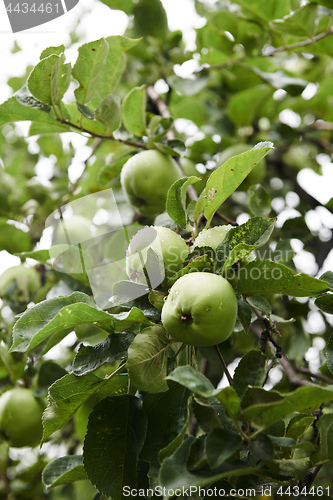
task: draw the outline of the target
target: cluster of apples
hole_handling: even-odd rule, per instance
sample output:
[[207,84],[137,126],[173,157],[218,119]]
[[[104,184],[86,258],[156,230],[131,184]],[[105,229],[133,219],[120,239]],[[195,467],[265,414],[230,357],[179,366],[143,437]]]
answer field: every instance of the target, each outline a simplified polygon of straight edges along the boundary
[[[221,276],[207,272],[192,272],[181,277],[173,284],[163,305],[161,318],[164,327],[171,337],[188,345],[203,346],[219,344],[228,338],[233,332],[237,316],[237,299],[231,284]],[[177,272],[190,252],[184,239],[171,229],[159,226],[146,226],[133,237],[127,250],[126,267],[127,274],[132,281],[146,284],[148,278],[152,287],[159,285],[163,279],[171,276]],[[173,159],[155,150],[149,150],[137,154],[127,161],[122,170],[121,181],[123,189],[128,201],[140,215],[152,216],[164,211],[167,193],[172,184],[183,175],[177,164]],[[201,231],[195,241],[191,250],[197,247],[208,246],[214,250],[221,243],[232,226],[224,225]],[[153,249],[153,256],[148,252]]]

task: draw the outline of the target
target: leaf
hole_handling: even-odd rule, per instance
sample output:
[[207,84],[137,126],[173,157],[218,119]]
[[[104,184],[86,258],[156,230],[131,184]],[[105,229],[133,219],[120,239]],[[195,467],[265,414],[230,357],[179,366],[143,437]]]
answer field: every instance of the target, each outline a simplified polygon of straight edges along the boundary
[[163,462],[168,456],[172,455],[181,444],[183,442],[187,432],[191,417],[190,407],[191,405],[191,400],[189,397],[188,402],[188,408],[187,417],[183,427],[180,432],[166,447],[161,449],[158,455],[158,459],[160,463],[164,463]]
[[95,119],[95,115],[91,109],[87,106],[83,104],[76,102],[76,106],[79,112],[84,116],[90,120],[94,120]]
[[269,194],[265,188],[261,184],[257,184],[250,187],[249,192],[250,193],[249,208],[253,215],[259,215],[268,217],[271,211],[271,200]]
[[332,271],[328,271],[321,275],[319,279],[325,281],[329,283],[331,289],[333,289],[333,273]]
[[84,104],[91,101],[96,92],[96,88],[103,73],[103,68],[108,54],[109,48],[107,41],[103,38],[99,39],[99,40],[87,43],[78,48],[78,57],[72,72],[74,78],[78,80],[80,86],[75,90],[75,94],[77,102]]
[[165,459],[160,469],[159,478],[159,483],[165,490],[167,494],[164,498],[169,499],[174,497],[173,492],[178,489],[187,491],[190,495],[197,491],[199,486],[204,487],[222,479],[246,475],[256,473],[255,468],[247,467],[242,464],[223,464],[224,471],[217,474],[208,476],[204,475],[196,475],[194,471],[190,472],[186,467],[191,448],[195,442],[195,437],[189,436],[175,452],[173,455]]
[[272,398],[276,395],[280,398],[278,400],[250,405],[242,411],[241,420],[250,421],[254,419],[260,423],[261,429],[267,428],[274,423],[296,411],[301,412],[306,410],[310,413],[319,407],[323,402],[330,401],[333,397],[333,386],[322,387],[318,386],[302,386],[294,391],[283,395],[276,391],[264,392]]
[[290,34],[295,37],[307,37],[311,38],[315,34],[316,23],[315,23],[317,11],[317,5],[313,2],[312,2],[303,6],[290,15],[285,16],[283,20],[276,20],[273,24],[275,28],[285,33]]
[[248,386],[257,386],[261,387],[266,377],[266,356],[260,351],[255,350],[251,350],[244,355],[241,360],[235,371],[233,379],[233,387],[237,393],[239,397],[242,397],[246,390]]
[[7,223],[7,218],[0,218],[0,251],[5,250],[12,254],[27,251],[31,248],[32,244],[29,233],[27,233],[18,228],[14,225]]
[[108,386],[108,394],[118,394],[127,390],[127,377],[120,375],[113,375],[108,379],[102,379],[92,374],[85,375],[84,377],[78,377],[72,374],[68,374],[55,382],[49,389],[48,404],[43,414],[43,426],[44,430],[43,437],[43,443],[52,434],[70,420],[79,407],[95,393],[105,386]]
[[329,463],[333,461],[333,415],[330,413],[321,416],[316,424],[316,428],[318,429],[320,438],[319,439],[319,446],[315,452],[315,453],[311,455],[311,462],[315,465],[326,463]]
[[188,220],[188,216],[186,210],[186,191],[188,186],[201,180],[195,176],[181,178],[175,181],[168,191],[166,205],[166,210],[170,217],[183,229],[187,229]]
[[90,481],[103,493],[109,496],[114,500],[123,500],[123,490],[124,486],[135,488],[137,484],[137,461],[145,439],[147,427],[147,419],[139,399],[130,395],[111,397],[106,398],[96,405],[90,415],[84,445],[84,467]]
[[221,166],[211,174],[208,180],[204,191],[203,204],[204,214],[208,221],[207,228],[214,214],[219,207],[237,188],[260,160],[266,156],[269,151],[273,148],[273,143],[269,142],[263,142],[256,145],[253,149],[234,157],[230,158]]
[[49,262],[50,258],[49,250],[32,250],[34,251],[29,251],[16,253],[16,255],[23,259],[27,258],[31,258],[35,260],[44,264],[46,264]]
[[75,292],[68,297],[58,297],[44,301],[26,310],[15,324],[13,330],[13,343],[11,347],[11,352],[21,352],[30,351],[48,337],[61,331],[68,330],[68,334],[76,325],[89,324],[95,324],[99,327],[108,331],[112,331],[112,316],[98,308],[91,298],[80,292]]
[[97,83],[92,100],[92,104],[97,107],[103,98],[112,93],[112,91],[118,82],[125,69],[126,64],[126,60],[125,58],[126,52],[136,45],[141,39],[132,39],[121,36],[111,36],[105,39],[109,46],[109,50],[103,64],[101,64],[100,71],[102,76]]
[[277,293],[289,295],[297,297],[308,297],[315,296],[321,293],[327,292],[329,289],[327,282],[311,277],[304,273],[295,274],[290,268],[282,264],[268,260],[256,260],[242,267],[239,272],[239,278],[237,284],[237,293],[245,295],[264,294]]
[[236,4],[237,3],[243,6],[246,10],[248,14],[252,14],[250,17],[253,17],[253,14],[264,21],[270,21],[274,19],[282,19],[285,15],[289,14],[290,8],[290,4],[288,0],[281,0],[277,3],[276,0],[266,0],[263,4],[262,0],[252,0],[250,4],[247,0],[237,0]]
[[264,314],[268,316],[270,315],[271,311],[271,305],[268,301],[268,300],[263,297],[259,295],[254,295],[246,299],[249,304],[253,307],[257,309]]
[[242,440],[238,433],[225,429],[216,429],[211,432],[208,435],[205,442],[205,449],[209,466],[213,469],[218,467],[235,453],[242,447]]
[[[252,125],[253,121],[260,116],[260,112],[265,103],[272,98],[275,89],[268,85],[262,84],[237,92],[230,97],[228,104],[228,114],[234,123],[240,127]],[[246,113],[243,112],[246,108]]]
[[158,465],[159,463],[158,458],[160,451],[165,448],[177,437],[184,427],[188,414],[188,400],[191,394],[188,390],[181,386],[170,381],[168,391],[154,394],[150,393],[146,394],[143,401],[143,407],[148,419],[147,439],[143,447],[141,454],[141,458],[148,461],[153,464]]
[[257,216],[250,219],[245,223],[237,227],[231,228],[227,233],[222,243],[217,247],[216,252],[218,264],[222,271],[226,270],[236,262],[250,253],[255,249],[259,248],[268,242],[273,230],[275,219],[271,218],[266,218]]
[[79,350],[74,359],[72,367],[73,375],[80,376],[85,375],[97,369],[105,363],[115,363],[115,361],[126,357],[128,348],[135,337],[135,334],[131,332],[124,332],[120,334],[109,335],[105,341],[95,346],[86,346],[81,343]]
[[328,314],[333,314],[333,294],[327,294],[317,298],[315,301],[315,305],[320,309],[323,311]]
[[45,485],[52,487],[58,486],[66,484],[80,480],[87,479],[83,464],[83,455],[73,455],[71,456],[66,456],[60,457],[48,463],[44,470],[43,469],[42,479]]
[[54,101],[52,93],[52,81],[54,77],[57,72],[59,65],[59,55],[52,54],[39,62],[34,68],[30,74],[27,84],[29,90],[34,97],[39,100],[45,103],[52,105]]
[[64,131],[68,131],[70,127],[61,124],[55,120],[44,110],[39,106],[36,108],[20,104],[15,96],[9,99],[0,105],[0,126],[6,123],[20,121],[30,121],[37,122],[44,125],[48,125],[48,130],[53,132],[53,129],[58,132]]
[[141,137],[146,135],[146,111],[147,103],[146,86],[142,85],[141,87],[136,87],[130,90],[130,91],[125,97],[122,104],[122,113],[123,123],[126,129],[136,137]]
[[183,266],[185,266],[181,269],[171,277],[169,278],[168,283],[169,288],[181,277],[191,272],[215,272],[215,264],[213,258],[215,256],[215,252],[209,247],[198,247],[192,252],[191,252],[185,260]]
[[237,393],[233,387],[226,387],[219,392],[216,397],[222,404],[234,422],[238,422],[238,419],[240,411],[240,402]]
[[133,0],[101,0],[104,4],[110,7],[111,9],[120,10],[124,11],[126,14],[130,14],[132,10],[133,6]]
[[219,390],[215,390],[214,387],[208,379],[201,373],[196,371],[193,367],[189,366],[180,366],[174,370],[167,376],[167,380],[171,380],[185,387],[189,390],[205,398],[208,398],[212,396],[216,393],[220,392]]
[[53,54],[58,55],[58,56],[64,52],[65,50],[65,46],[63,45],[59,45],[61,46],[50,46],[43,50],[40,56],[40,60],[44,59],[48,57]]
[[168,385],[165,379],[167,374],[168,352],[170,346],[172,342],[167,337],[164,328],[159,326],[154,326],[145,329],[135,337],[128,350],[128,356],[127,367],[131,383],[135,388],[152,393],[164,392],[168,390]]
[[107,128],[109,133],[111,133],[119,127],[121,118],[121,110],[120,97],[110,94],[103,99],[98,106],[95,112],[96,119],[103,123]]
[[250,306],[245,300],[240,297],[237,296],[238,306],[238,318],[240,322],[243,327],[245,333],[248,333],[250,328],[251,321],[252,315],[252,310]]

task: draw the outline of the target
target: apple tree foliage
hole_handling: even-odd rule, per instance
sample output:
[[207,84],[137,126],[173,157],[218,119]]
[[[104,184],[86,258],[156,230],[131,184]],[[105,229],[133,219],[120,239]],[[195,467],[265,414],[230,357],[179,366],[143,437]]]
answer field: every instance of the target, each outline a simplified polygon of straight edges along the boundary
[[[333,454],[333,340],[332,331],[333,273],[326,268],[332,245],[332,201],[327,194],[312,196],[302,181],[304,169],[317,181],[333,154],[333,53],[332,2],[328,0],[240,0],[221,2],[194,1],[201,22],[193,46],[185,43],[182,31],[169,31],[165,10],[159,0],[102,0],[109,9],[122,9],[130,17],[126,33],[80,44],[75,64],[66,63],[67,46],[46,47],[33,67],[8,80],[13,96],[0,104],[0,250],[19,257],[24,265],[36,270],[40,286],[30,286],[27,278],[11,276],[1,284],[1,317],[0,374],[1,392],[24,385],[44,402],[42,449],[10,449],[4,435],[0,447],[0,498],[17,499],[123,499],[123,486],[145,490],[159,486],[167,489],[164,498],[173,498],[167,491],[180,487],[255,489],[259,495],[263,486],[271,487],[274,498],[281,498],[281,487],[305,496],[320,486],[324,498],[333,498],[332,468]],[[104,309],[96,305],[86,272],[62,272],[51,263],[49,251],[40,244],[47,217],[65,205],[111,187],[124,224],[152,225],[155,221],[138,215],[126,202],[120,186],[120,172],[127,159],[145,149],[156,149],[179,160],[186,156],[198,166],[197,175],[181,178],[169,190],[164,213],[155,222],[177,230],[190,243],[202,229],[228,223],[233,226],[215,250],[203,246],[195,250],[167,283],[129,302],[121,301],[123,283],[109,290],[110,305]],[[230,280],[238,299],[238,318],[234,333],[218,346],[194,348],[172,341],[161,324],[161,310],[169,288],[179,277],[193,270],[218,273]],[[70,173],[79,151],[72,134],[79,136],[87,154],[74,181]],[[237,369],[220,385],[226,366]],[[25,135],[17,124],[21,121],[30,123]],[[82,258],[81,246],[73,259]],[[200,189],[194,190],[201,176]]]

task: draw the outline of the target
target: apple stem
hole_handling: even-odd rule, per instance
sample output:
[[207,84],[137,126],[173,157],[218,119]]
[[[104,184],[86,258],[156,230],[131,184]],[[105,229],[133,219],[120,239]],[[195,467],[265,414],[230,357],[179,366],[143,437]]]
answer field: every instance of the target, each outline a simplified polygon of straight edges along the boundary
[[228,380],[230,386],[232,386],[233,379],[232,378],[226,364],[222,355],[217,344],[214,347],[216,351],[223,368],[224,371]]

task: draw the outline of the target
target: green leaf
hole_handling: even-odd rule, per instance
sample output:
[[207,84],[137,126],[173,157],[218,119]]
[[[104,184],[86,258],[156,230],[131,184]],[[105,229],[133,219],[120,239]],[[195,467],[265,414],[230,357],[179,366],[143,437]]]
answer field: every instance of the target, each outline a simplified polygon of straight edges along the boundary
[[114,500],[123,500],[123,486],[135,488],[137,484],[137,461],[145,439],[147,427],[147,419],[139,399],[130,395],[111,397],[106,398],[96,405],[90,415],[84,445],[84,467],[90,481],[103,493],[109,496]]
[[65,64],[65,58],[64,54],[58,55],[52,54],[47,57],[42,59],[34,68],[30,74],[27,84],[29,90],[34,97],[39,100],[50,105],[59,105],[61,100],[69,86],[71,73],[71,68],[70,64]]
[[333,314],[333,294],[327,294],[317,298],[315,301],[315,305],[320,309],[326,313],[331,314]]
[[111,36],[105,39],[109,46],[109,50],[104,62],[100,68],[101,77],[97,83],[93,95],[92,104],[97,107],[103,98],[112,93],[112,91],[118,82],[126,67],[126,60],[125,58],[126,52],[136,45],[141,40],[137,39],[132,39],[121,36]]
[[95,112],[96,119],[103,123],[107,128],[109,133],[111,133],[119,127],[121,118],[121,110],[120,97],[110,94],[103,99],[98,106]]
[[81,46],[78,51],[78,57],[72,72],[74,78],[78,80],[80,86],[75,90],[75,94],[77,102],[84,104],[91,101],[92,97],[96,94],[96,88],[103,74],[103,68],[108,54],[109,48],[107,41],[103,38],[99,39],[99,40],[87,43]]
[[311,460],[314,465],[333,462],[333,413],[329,413],[321,416],[319,420],[317,421],[316,426],[319,432],[319,446],[314,454],[311,455]]
[[198,247],[192,252],[191,252],[184,262],[184,267],[172,276],[168,281],[169,288],[174,283],[181,277],[191,272],[214,272],[215,268],[214,269],[215,264],[213,258],[215,252],[209,247]]
[[185,387],[191,391],[205,398],[208,398],[221,391],[215,390],[214,387],[208,379],[201,373],[196,371],[193,367],[189,366],[179,366],[172,372],[167,376],[167,380],[171,380]]
[[158,465],[159,463],[158,458],[160,450],[165,448],[177,437],[184,427],[188,414],[188,400],[191,394],[188,390],[181,386],[170,381],[168,391],[154,394],[150,393],[146,394],[143,401],[143,408],[148,418],[148,423],[147,436],[149,436],[145,443],[141,453],[141,458],[148,461],[153,464]]
[[224,240],[216,249],[217,260],[220,268],[224,271],[230,267],[236,262],[250,253],[255,249],[259,248],[268,242],[273,230],[275,219],[271,218],[257,217],[253,217],[243,224],[237,227],[231,228],[227,233]]
[[79,407],[95,393],[106,386],[108,390],[108,394],[120,394],[127,390],[128,379],[122,375],[112,375],[108,378],[102,379],[91,373],[82,377],[78,377],[72,374],[68,374],[58,380],[49,388],[48,401],[48,405],[43,414],[43,426],[44,430],[43,437],[43,443],[52,434],[70,420]]
[[136,336],[128,350],[128,356],[127,367],[131,383],[135,388],[152,393],[162,392],[168,390],[168,385],[165,379],[167,374],[168,352],[170,346],[172,342],[167,337],[164,328],[160,326],[155,326],[146,328]]
[[240,402],[237,393],[233,387],[226,387],[219,392],[216,397],[222,404],[234,422],[238,422],[238,419],[240,411]]
[[188,408],[187,417],[183,427],[179,434],[164,448],[161,449],[158,455],[158,459],[160,463],[163,463],[164,459],[173,454],[176,450],[182,443],[183,442],[190,423],[191,417],[190,406],[191,408],[191,400],[189,397],[188,402]]
[[50,258],[49,250],[34,250],[32,251],[20,252],[16,253],[16,255],[23,259],[30,258],[31,258],[35,260],[44,264],[46,264],[49,262]]
[[186,177],[179,179],[173,183],[168,192],[166,204],[166,210],[169,215],[182,229],[187,229],[188,219],[186,208],[186,190],[189,185],[199,181],[200,179],[194,175],[190,177]]
[[42,479],[45,485],[52,487],[58,486],[85,479],[87,479],[83,464],[83,455],[73,455],[71,456],[66,456],[60,457],[48,463],[44,470],[42,475]]
[[286,433],[287,438],[291,438],[297,442],[301,438],[304,433],[313,423],[315,418],[314,416],[298,414],[290,420]]
[[26,251],[30,249],[32,245],[29,233],[27,233],[18,228],[14,225],[7,223],[7,218],[0,218],[0,251],[5,250],[10,253],[13,254]]
[[167,37],[168,31],[168,22],[166,13],[161,0],[140,0],[135,3],[133,11],[134,17],[134,29],[139,36],[150,37],[154,37],[162,41]]
[[64,131],[68,131],[70,127],[61,124],[55,120],[47,113],[47,109],[43,109],[38,105],[36,108],[27,104],[27,105],[20,104],[15,96],[9,99],[0,105],[0,126],[6,123],[20,121],[31,121],[39,123],[49,127],[48,130],[53,131],[54,130],[58,132]]
[[252,314],[252,310],[249,304],[242,298],[237,296],[238,306],[238,318],[246,334],[249,332],[251,322]]
[[310,297],[329,291],[328,283],[312,277],[304,273],[295,274],[290,268],[282,264],[268,260],[256,260],[241,268],[239,272],[239,279],[237,283],[237,293],[247,295],[278,293],[299,297]]
[[278,400],[259,403],[251,405],[244,409],[241,415],[241,420],[250,421],[254,419],[258,422],[262,429],[267,428],[274,423],[296,411],[301,412],[306,410],[310,413],[319,407],[323,402],[330,401],[333,397],[333,386],[324,387],[316,386],[302,386],[293,392],[282,395],[275,391],[271,391],[267,393],[270,397],[279,396]]
[[251,150],[229,159],[221,166],[211,174],[208,180],[204,191],[203,204],[204,214],[208,221],[207,228],[214,214],[219,207],[237,188],[260,160],[266,156],[269,151],[273,148],[272,142],[263,142],[258,144]]
[[[259,85],[235,93],[229,100],[228,105],[228,113],[233,122],[240,127],[252,125],[253,121],[260,116],[260,112],[265,103],[272,98],[275,91],[275,89],[267,85]],[[246,108],[246,114],[244,111]]]
[[291,14],[287,16],[282,20],[276,20],[273,24],[275,28],[282,32],[290,34],[295,37],[297,36],[302,37],[307,37],[311,38],[315,34],[317,11],[317,5],[313,2],[305,5]]
[[117,10],[121,10],[125,12],[126,14],[130,14],[132,10],[133,6],[133,0],[101,0],[103,3],[112,9]]
[[285,16],[290,13],[290,5],[289,0],[281,0],[277,3],[276,0],[267,0],[263,3],[262,0],[252,0],[250,4],[247,0],[238,0],[235,2],[241,5],[246,9],[246,14],[253,14],[263,20],[268,21],[275,19],[281,19]]
[[257,309],[264,314],[268,316],[270,315],[272,308],[271,310],[271,305],[268,300],[263,297],[259,295],[254,295],[246,299],[249,304],[253,307]]
[[255,350],[251,350],[244,355],[241,360],[235,371],[233,379],[233,387],[239,396],[242,397],[246,390],[248,386],[257,386],[261,387],[265,380],[266,376],[266,356],[260,351]]
[[81,343],[79,350],[74,359],[72,369],[74,375],[79,376],[85,375],[97,369],[105,363],[109,363],[113,364],[116,360],[122,359],[126,357],[128,348],[135,337],[135,334],[131,332],[124,332],[122,333],[109,335],[105,341],[95,346],[87,346]]
[[218,467],[235,453],[242,447],[242,440],[238,433],[225,429],[214,429],[207,437],[205,443],[205,449],[209,466],[213,469]]
[[136,137],[141,137],[146,135],[146,109],[147,105],[146,86],[142,85],[141,87],[136,87],[130,90],[130,91],[125,97],[122,104],[122,115],[123,123],[126,129]]
[[331,289],[333,289],[333,273],[332,271],[328,271],[321,275],[319,279],[325,281],[329,283]]
[[95,119],[95,115],[93,111],[87,106],[83,104],[76,102],[76,106],[79,112],[84,116],[90,120],[94,120]]
[[250,193],[249,207],[252,214],[255,215],[259,215],[268,217],[271,211],[271,200],[269,195],[266,189],[260,184],[255,185],[250,187],[249,191]]
[[30,351],[48,337],[61,331],[68,330],[68,334],[76,325],[89,324],[95,323],[99,327],[108,331],[112,331],[112,316],[98,308],[91,298],[80,292],[74,292],[71,296],[65,297],[58,297],[44,301],[25,311],[15,324],[13,330],[13,343],[11,347],[11,352],[21,352]]
[[65,46],[63,45],[59,45],[61,46],[50,46],[43,50],[40,56],[40,60],[44,59],[48,57],[53,54],[60,56],[65,50]]

